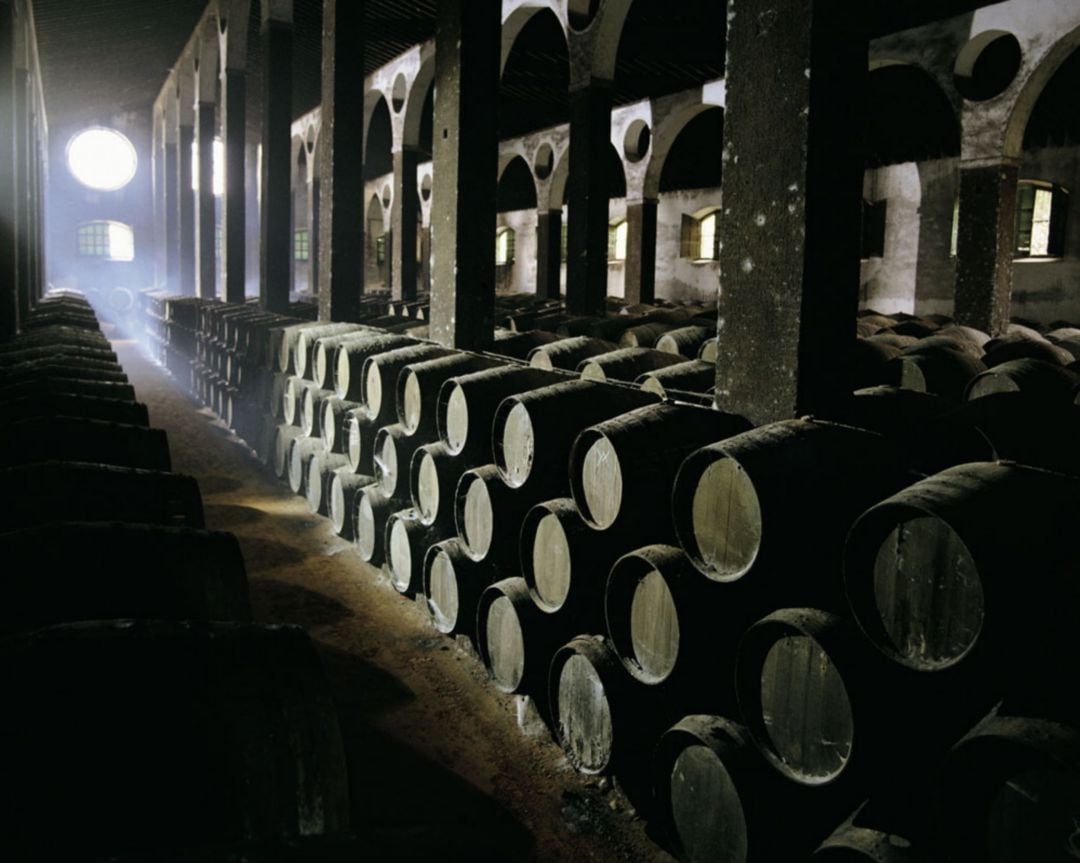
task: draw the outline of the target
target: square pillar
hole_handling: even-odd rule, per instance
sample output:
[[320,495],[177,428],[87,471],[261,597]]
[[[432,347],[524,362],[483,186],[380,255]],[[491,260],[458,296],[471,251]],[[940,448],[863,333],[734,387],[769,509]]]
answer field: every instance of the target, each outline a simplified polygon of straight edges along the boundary
[[165,288],[171,292],[177,292],[179,283],[179,223],[178,182],[179,173],[178,146],[174,135],[167,135],[163,150],[164,173],[163,190],[163,223],[165,251]]
[[227,69],[224,76],[222,120],[225,166],[225,186],[223,202],[223,231],[222,252],[224,256],[225,298],[228,303],[243,303],[246,295],[246,199],[245,182],[246,128],[246,75],[243,69]]
[[260,306],[270,312],[285,313],[290,305],[290,264],[293,248],[291,229],[291,156],[293,26],[288,22],[270,19],[262,25],[261,40],[263,52],[263,116],[260,253]]
[[561,210],[537,211],[537,276],[536,293],[539,298],[558,299],[561,293],[561,248],[562,214]]
[[178,130],[178,150],[177,207],[178,229],[178,288],[180,293],[186,295],[196,295],[195,203],[195,194],[192,187],[193,169],[194,169],[192,147],[195,137],[195,130],[191,125],[180,123]]
[[391,281],[393,298],[401,300],[415,300],[417,293],[417,273],[416,260],[417,238],[416,233],[419,209],[419,202],[417,182],[417,167],[419,163],[419,154],[411,148],[405,147],[393,153],[394,190],[391,210],[392,258],[392,268]]
[[323,0],[322,121],[318,169],[319,195],[317,270],[320,319],[326,321],[353,321],[359,316],[359,301],[364,291],[365,205],[362,155],[364,151],[362,97],[364,73],[363,28],[363,3],[352,0]]
[[198,296],[205,299],[216,298],[216,215],[215,211],[213,147],[216,129],[215,107],[213,103],[200,101],[197,105],[195,114],[198,163],[195,167],[199,178],[195,216],[195,254],[197,262],[196,272]]
[[803,413],[823,413],[847,392],[847,366],[855,332],[860,267],[860,211],[863,165],[855,150],[859,139],[857,117],[867,73],[867,38],[849,12],[823,0],[729,0],[723,164],[719,312],[720,349],[717,364],[716,404],[720,409],[745,415],[757,424],[788,419]]
[[594,80],[587,85],[570,91],[570,134],[568,196],[568,242],[566,302],[568,311],[580,315],[603,315],[606,311],[608,269],[609,185],[608,173],[612,101],[612,85]]
[[624,298],[631,304],[652,303],[655,299],[655,285],[658,203],[654,200],[628,202],[626,210],[627,230],[627,256],[625,262],[625,281]]
[[246,201],[245,224],[245,259],[246,263],[245,282],[245,298],[249,295],[259,296],[261,281],[261,253],[259,248],[261,229],[261,145],[257,143],[248,143],[245,170],[245,197]]
[[1018,167],[1015,163],[1004,162],[996,164],[960,165],[960,198],[957,252],[957,275],[954,314],[957,323],[982,330],[992,335],[999,335],[1009,323],[1011,298]]
[[496,199],[498,151],[496,105],[500,75],[501,3],[496,0],[438,0],[436,28],[433,181],[431,225],[434,254],[431,307],[431,337],[443,345],[469,349],[482,349],[492,342],[494,331]]

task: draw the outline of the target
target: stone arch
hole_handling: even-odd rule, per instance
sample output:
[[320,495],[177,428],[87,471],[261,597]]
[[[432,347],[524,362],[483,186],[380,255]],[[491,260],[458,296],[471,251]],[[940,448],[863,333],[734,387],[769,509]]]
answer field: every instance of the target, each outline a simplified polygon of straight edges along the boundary
[[1080,24],[1050,45],[1034,64],[1021,86],[1009,113],[1004,135],[1004,156],[1018,159],[1022,153],[1024,136],[1029,120],[1040,95],[1053,76],[1080,45]]
[[502,212],[513,210],[536,209],[538,196],[536,180],[531,167],[522,155],[514,154],[500,170],[497,188],[497,211]]
[[370,115],[365,119],[364,146],[364,178],[370,180],[392,172],[393,168],[392,154],[393,150],[393,129],[392,116],[389,104],[382,91],[375,91]]
[[878,60],[870,65],[863,112],[865,141],[868,167],[912,161],[916,162],[960,155],[961,123],[953,102],[942,88],[938,79],[923,67],[915,63]]
[[633,0],[604,0],[600,4],[585,30],[581,31],[590,48],[590,71],[593,77],[605,81],[614,81],[618,51],[623,31]]
[[523,29],[535,16],[544,12],[549,12],[557,19],[568,47],[569,39],[566,11],[563,3],[554,2],[522,3],[508,9],[504,6],[502,25],[502,34],[500,71],[505,70],[506,63],[517,39]]
[[646,199],[656,199],[659,193],[660,182],[664,167],[671,149],[684,129],[698,116],[706,111],[713,109],[723,110],[714,105],[703,102],[698,102],[684,107],[666,117],[652,129],[652,140],[649,164],[645,176],[643,193]]
[[409,87],[405,105],[402,129],[402,142],[405,147],[415,148],[421,146],[421,140],[429,94],[433,91],[435,64],[433,47],[423,46],[420,66]]
[[718,154],[722,148],[724,109],[711,105],[704,105],[702,110],[693,113],[670,140],[666,154],[655,176],[657,193],[678,189],[697,188],[715,188],[721,185],[722,159],[699,158],[697,154],[701,148]]
[[221,69],[246,69],[248,57],[249,28],[248,24],[251,13],[251,0],[219,0],[217,13],[221,64]]
[[544,128],[556,127],[569,122],[571,69],[570,50],[565,27],[555,12],[546,7],[521,7],[512,14],[503,30],[502,61],[498,103],[499,134],[501,139],[514,138]]

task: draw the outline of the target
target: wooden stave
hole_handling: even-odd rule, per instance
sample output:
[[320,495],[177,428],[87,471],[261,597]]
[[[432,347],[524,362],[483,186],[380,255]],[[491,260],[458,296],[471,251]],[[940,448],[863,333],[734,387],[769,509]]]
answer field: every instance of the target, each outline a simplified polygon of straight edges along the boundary
[[[339,346],[338,357],[334,371],[334,390],[338,398],[363,404],[364,366],[368,358],[379,353],[418,343],[414,339],[404,336],[387,333],[372,337],[358,336],[356,342],[347,342]],[[343,377],[342,372],[346,364],[348,368],[348,375]]]
[[[440,532],[430,526],[423,524],[414,510],[404,509],[391,514],[385,525],[383,542],[385,550],[386,568],[391,585],[402,595],[413,596],[423,588],[424,565],[428,549],[439,540]],[[393,539],[400,536],[403,531],[405,537],[408,559],[403,562]]]
[[[430,343],[421,343],[393,349],[368,356],[364,363],[362,372],[363,392],[359,401],[366,406],[369,414],[378,427],[389,425],[395,422],[397,417],[397,382],[400,372],[407,366],[419,362],[453,354],[453,350]],[[380,394],[370,392],[370,381],[374,374],[380,381]],[[379,404],[372,404],[377,399]]]
[[385,561],[385,546],[384,541],[386,523],[394,509],[393,504],[382,495],[375,483],[360,488],[355,500],[354,543],[362,560],[376,567],[382,566]]
[[288,484],[294,494],[303,495],[306,484],[312,457],[325,450],[323,443],[319,438],[305,438],[301,436],[292,441],[289,448]]
[[328,452],[324,447],[320,447],[312,456],[305,474],[304,495],[310,511],[314,514],[329,516],[329,504],[330,484],[336,471],[346,466],[347,458],[342,455]]
[[[397,421],[411,435],[418,435],[427,439],[433,438],[437,433],[436,411],[435,407],[440,389],[447,380],[505,365],[497,359],[481,355],[461,352],[414,363],[403,368],[398,376],[396,390]],[[419,416],[409,410],[406,394],[412,387],[419,395],[421,411]]]
[[558,369],[574,371],[581,362],[589,357],[615,350],[617,346],[612,342],[581,335],[562,339],[533,349],[528,356],[529,365],[535,368],[551,371]]
[[373,331],[360,324],[340,322],[341,323],[327,323],[302,331],[298,337],[294,362],[298,375],[308,380],[319,384],[321,388],[327,388],[325,379],[317,380],[315,364],[317,351],[322,340]]
[[[498,571],[490,564],[475,562],[468,557],[458,539],[455,537],[430,545],[424,559],[422,590],[425,596],[428,613],[433,626],[443,635],[462,635],[468,637],[474,646],[477,642],[477,608],[482,592],[499,579]],[[457,613],[452,621],[435,605],[431,583],[432,570],[436,557],[441,554],[446,556],[451,562],[455,576],[457,600]]]
[[351,467],[343,467],[334,472],[331,488],[333,496],[334,486],[341,485],[342,509],[340,513],[334,509],[332,502],[331,522],[336,534],[344,539],[351,541],[355,540],[356,520],[355,522],[356,498],[361,488],[374,483],[374,478],[354,473]]

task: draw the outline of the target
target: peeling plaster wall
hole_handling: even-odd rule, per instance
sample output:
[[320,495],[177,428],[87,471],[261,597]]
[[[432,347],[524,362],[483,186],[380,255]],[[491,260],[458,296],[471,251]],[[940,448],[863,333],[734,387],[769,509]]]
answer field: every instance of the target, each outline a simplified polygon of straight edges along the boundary
[[914,313],[916,294],[916,280],[920,238],[919,225],[922,193],[918,166],[914,163],[903,163],[865,172],[863,196],[869,202],[887,201],[884,256],[862,259],[860,289],[860,307],[873,309],[888,314],[899,312]]
[[706,188],[665,193],[659,197],[658,210],[656,277],[656,296],[676,301],[697,300],[715,304],[719,285],[720,271],[719,261],[696,262],[692,259],[680,257],[681,245],[682,215],[695,213],[703,209],[720,206],[722,198],[720,188]]

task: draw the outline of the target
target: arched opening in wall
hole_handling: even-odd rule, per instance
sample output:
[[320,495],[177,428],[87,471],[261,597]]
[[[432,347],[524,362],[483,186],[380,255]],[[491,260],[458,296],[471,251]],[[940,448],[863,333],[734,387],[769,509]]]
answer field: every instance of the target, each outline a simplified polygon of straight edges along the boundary
[[569,55],[564,31],[556,15],[549,8],[533,13],[517,35],[506,59],[501,80],[498,109],[500,139],[517,137],[536,130],[556,126],[569,121]]
[[710,0],[634,0],[629,10],[618,46],[615,67],[615,105],[626,104],[642,99],[674,93],[700,86],[703,82],[724,76],[727,17],[726,4]]
[[430,158],[433,153],[434,119],[434,84],[432,83],[427,88],[426,94],[421,111],[420,127],[417,146],[421,153]]
[[370,119],[365,140],[365,156],[363,176],[367,182],[384,176],[393,172],[393,159],[392,155],[393,135],[390,111],[385,99],[380,96]]
[[608,181],[609,199],[621,199],[626,197],[627,191],[626,178],[622,158],[612,144],[608,149]]
[[864,119],[865,162],[866,168],[960,156],[961,135],[959,119],[943,90],[927,72],[911,64],[889,63],[870,70],[862,115]]
[[385,226],[383,205],[378,195],[372,195],[367,206],[365,240],[365,287],[369,289],[379,289],[388,287],[389,239]]
[[[659,181],[659,192],[664,193],[689,190],[719,189],[722,178],[722,165],[721,154],[723,146],[724,110],[714,106],[699,113],[684,126],[672,144],[664,160]],[[701,202],[700,206],[719,203],[716,201]]]
[[497,228],[495,242],[496,278],[496,290],[503,293],[527,289],[526,284],[517,284],[515,278],[516,262],[527,258],[527,249],[518,249],[518,241],[535,237],[537,226],[537,198],[535,181],[531,169],[523,157],[515,156],[507,165],[500,176],[497,191]]
[[[303,116],[319,105],[322,98],[322,0],[293,0],[293,62],[292,113],[294,118]],[[253,0],[253,5],[259,5],[258,0]]]
[[1024,151],[1044,148],[1077,146],[1080,142],[1080,84],[1080,47],[1071,53],[1046,84],[1035,104],[1026,127],[1023,143]]
[[293,169],[292,200],[293,253],[292,257],[293,291],[299,294],[311,293],[312,288],[310,281],[310,216],[307,148],[301,144]]
[[567,7],[567,12],[570,25],[576,30],[581,31],[589,27],[599,8],[601,0],[568,0]]

